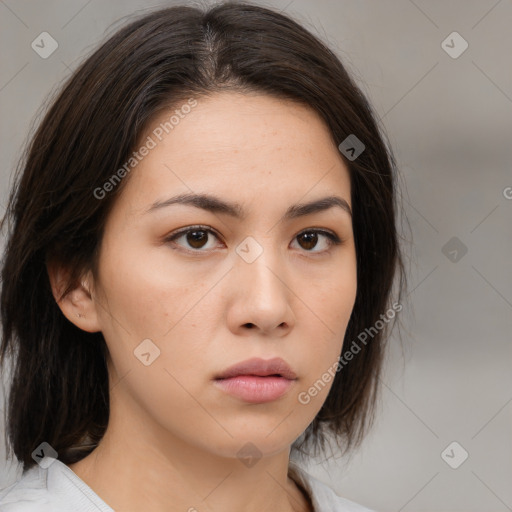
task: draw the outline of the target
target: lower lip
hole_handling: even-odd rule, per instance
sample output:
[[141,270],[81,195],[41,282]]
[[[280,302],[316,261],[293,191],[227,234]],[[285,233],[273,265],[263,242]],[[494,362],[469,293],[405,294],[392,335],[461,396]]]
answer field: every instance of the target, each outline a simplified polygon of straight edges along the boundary
[[273,401],[284,395],[290,388],[295,381],[281,377],[271,376],[265,377],[250,375],[240,375],[240,376],[224,379],[218,379],[213,382],[229,394],[236,396],[249,403],[261,403]]

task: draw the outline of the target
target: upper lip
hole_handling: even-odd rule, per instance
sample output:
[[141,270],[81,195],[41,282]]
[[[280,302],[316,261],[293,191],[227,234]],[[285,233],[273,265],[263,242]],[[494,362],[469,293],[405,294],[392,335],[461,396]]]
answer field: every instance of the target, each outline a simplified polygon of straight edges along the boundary
[[297,377],[295,373],[286,362],[281,358],[274,358],[269,360],[265,360],[260,358],[252,358],[236,364],[228,368],[215,378],[220,379],[224,379],[244,375],[266,376],[273,375],[277,375],[290,380],[296,379]]

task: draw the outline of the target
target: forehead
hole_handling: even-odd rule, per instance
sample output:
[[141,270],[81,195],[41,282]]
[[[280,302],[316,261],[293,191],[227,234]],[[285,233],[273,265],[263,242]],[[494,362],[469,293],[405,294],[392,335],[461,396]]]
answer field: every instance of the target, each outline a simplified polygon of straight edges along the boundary
[[350,180],[348,170],[324,122],[314,110],[298,103],[260,94],[222,93],[199,99],[193,108],[182,108],[186,101],[160,113],[152,122],[141,139],[141,144],[151,139],[153,147],[135,168],[123,194],[129,198],[133,207],[143,208],[169,194],[197,192],[212,192],[242,203],[256,201],[263,196],[275,202],[284,200],[284,193],[295,201],[312,191],[316,196],[337,190],[350,204]]
[[179,119],[171,114],[182,109],[178,106],[162,113],[154,119],[148,132],[152,134],[156,129],[165,130],[165,123],[172,117],[176,125],[163,134],[163,146],[179,146],[182,154],[204,155],[213,152],[220,155],[224,152],[236,153],[240,150],[249,151],[280,150],[291,148],[296,152],[302,147],[304,153],[325,150],[327,145],[333,145],[328,128],[315,111],[306,106],[290,100],[279,99],[268,95],[254,94],[228,93],[224,92],[197,100],[197,105]]

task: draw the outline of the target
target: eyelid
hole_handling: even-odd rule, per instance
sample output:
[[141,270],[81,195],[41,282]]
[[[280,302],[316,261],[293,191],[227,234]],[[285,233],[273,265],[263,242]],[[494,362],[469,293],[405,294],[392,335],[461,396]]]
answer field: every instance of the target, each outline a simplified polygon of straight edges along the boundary
[[[214,234],[216,238],[220,240],[221,238],[217,231],[210,226],[202,225],[190,225],[172,232],[164,237],[163,241],[166,243],[173,242],[177,238],[191,231],[197,230],[198,231],[203,231]],[[194,250],[183,247],[176,244],[179,250],[183,251],[189,254],[193,254],[194,255],[208,252],[204,250]]]
[[170,241],[180,236],[194,230],[200,231],[204,231],[213,233],[217,238],[221,238],[219,234],[215,229],[210,226],[204,225],[190,225],[172,232],[164,238],[164,241]]

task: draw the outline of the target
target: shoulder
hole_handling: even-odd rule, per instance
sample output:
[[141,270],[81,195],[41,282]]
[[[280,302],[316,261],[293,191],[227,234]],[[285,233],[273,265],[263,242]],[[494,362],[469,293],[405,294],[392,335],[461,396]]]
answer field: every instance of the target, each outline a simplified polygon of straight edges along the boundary
[[91,505],[94,505],[94,510],[105,512],[113,512],[113,510],[96,495],[74,472],[58,459],[54,459],[48,467],[44,468],[37,465],[32,467],[24,472],[18,481],[0,491],[0,512],[71,512],[86,512],[91,510]]
[[0,512],[6,512],[45,511],[50,509],[51,504],[49,500],[49,495],[47,491],[47,476],[45,471],[39,466],[35,466],[24,472],[20,479],[0,491]]
[[296,481],[303,486],[310,496],[314,508],[314,512],[376,512],[352,501],[341,497],[334,492],[329,486],[311,475],[295,463],[291,462],[289,474]]

